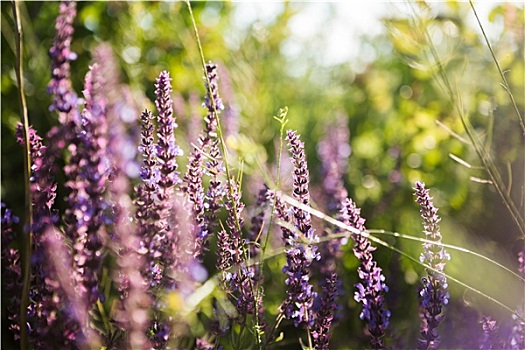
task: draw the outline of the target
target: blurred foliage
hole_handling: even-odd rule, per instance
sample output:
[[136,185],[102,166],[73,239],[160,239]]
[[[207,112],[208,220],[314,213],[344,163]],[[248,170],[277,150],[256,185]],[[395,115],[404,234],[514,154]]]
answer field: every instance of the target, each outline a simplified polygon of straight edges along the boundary
[[[518,205],[523,199],[524,147],[516,116],[480,31],[468,18],[474,17],[468,4],[453,2],[426,5],[419,1],[409,14],[397,13],[383,20],[387,31],[379,36],[362,38],[362,50],[372,50],[374,59],[359,71],[351,62],[327,66],[312,59],[312,51],[323,48],[304,47],[301,61],[293,61],[284,54],[283,46],[291,35],[289,23],[308,3],[285,2],[270,22],[254,21],[243,31],[234,25],[236,4],[228,2],[194,2],[193,6],[206,58],[220,64],[221,81],[229,85],[223,94],[226,104],[235,105],[241,131],[228,137],[232,160],[249,177],[269,176],[275,167],[279,126],[272,117],[283,106],[289,106],[290,127],[298,130],[305,141],[313,188],[320,186],[316,146],[327,125],[334,122],[339,113],[347,114],[352,152],[345,181],[350,195],[362,209],[369,228],[380,228],[422,237],[418,208],[413,201],[412,186],[417,179],[426,182],[440,211],[444,241],[478,251],[510,267],[516,267],[515,255],[519,233],[496,193],[490,186],[471,181],[470,177],[486,178],[473,149],[460,139],[465,137],[460,121],[436,77],[436,64],[429,55],[429,42],[422,38],[420,30],[428,30],[450,80],[455,84],[476,131],[484,140],[504,178],[513,180],[512,195]],[[79,93],[94,47],[101,42],[110,43],[119,62],[122,80],[130,86],[136,99],[151,109],[155,79],[162,69],[170,70],[176,95],[179,128],[176,132],[179,143],[186,151],[191,141],[191,119],[204,113],[199,105],[204,92],[200,60],[185,3],[179,2],[79,2],[73,47],[79,58],[72,65],[72,78],[75,88]],[[50,75],[47,51],[53,40],[58,3],[24,2],[22,8],[26,65],[25,75],[30,121],[43,136],[56,121],[56,116],[48,111],[51,100],[46,91]],[[23,211],[22,151],[15,143],[14,131],[19,115],[14,68],[14,36],[10,3],[2,2],[1,74],[2,130],[2,199],[20,215]],[[416,290],[423,269],[385,248],[379,248],[375,255],[385,272],[390,290],[387,299],[393,315],[391,329],[399,346],[414,347],[419,327]],[[523,7],[516,4],[498,4],[483,21],[499,25],[500,31],[490,36],[497,58],[505,71],[520,110],[524,116],[524,26]],[[512,306],[520,299],[518,283],[476,259],[454,251],[447,272]],[[359,307],[351,297],[357,262],[347,246],[342,264],[345,270],[343,282],[348,293],[344,298],[347,318],[341,320],[332,339],[333,348],[357,348],[367,344],[358,315]],[[268,315],[275,315],[283,294],[282,257],[269,261],[265,303]],[[465,300],[477,309],[504,318],[510,316],[451,282],[451,308]],[[384,236],[385,240],[417,258],[420,244]],[[284,345],[298,333],[286,323]],[[246,179],[245,201],[253,204],[252,189]],[[450,158],[450,153],[474,167],[469,169]],[[501,285],[509,285],[508,292],[501,291]],[[448,339],[453,344],[455,334]]]

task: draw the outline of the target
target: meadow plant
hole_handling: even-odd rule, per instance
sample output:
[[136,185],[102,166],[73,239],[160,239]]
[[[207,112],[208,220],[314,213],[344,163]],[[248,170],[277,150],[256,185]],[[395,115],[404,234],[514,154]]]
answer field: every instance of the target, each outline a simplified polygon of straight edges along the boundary
[[[427,269],[428,277],[422,279],[423,286],[420,289],[419,301],[421,309],[422,319],[422,327],[421,334],[424,338],[419,340],[418,347],[425,349],[432,349],[437,347],[439,343],[439,336],[437,332],[437,328],[444,318],[442,311],[443,307],[448,304],[449,295],[446,277],[442,274],[446,261],[450,260],[450,256],[442,246],[430,243],[424,243],[424,253],[421,254],[420,261],[428,264],[433,269]],[[439,225],[440,219],[437,213],[438,209],[434,207],[432,198],[429,194],[429,190],[425,188],[425,184],[417,182],[415,186],[415,191],[416,201],[421,207],[420,212],[423,219],[424,231],[427,239],[436,243],[441,243],[441,237]]]
[[[184,124],[198,126],[185,157],[179,137],[176,111],[184,113],[182,106],[175,108],[171,74],[166,70],[159,71],[154,87],[156,113],[144,108],[139,116],[128,85],[121,84],[110,44],[99,44],[86,75],[82,99],[74,92],[70,62],[78,57],[71,50],[77,3],[65,1],[59,4],[55,38],[51,51],[50,110],[58,120],[44,139],[30,125],[18,124],[16,131],[17,142],[29,145],[30,173],[26,184],[32,215],[21,220],[2,202],[2,281],[9,327],[13,341],[25,349],[271,349],[291,343],[293,348],[313,349],[348,348],[332,335],[343,330],[341,320],[355,319],[365,330],[355,338],[368,338],[372,349],[393,347],[397,324],[390,324],[396,313],[395,288],[389,292],[385,276],[391,277],[376,245],[393,250],[426,268],[426,276],[421,278],[422,286],[402,298],[418,300],[421,320],[420,338],[412,342],[422,349],[435,349],[448,335],[437,330],[445,321],[445,308],[450,298],[448,282],[462,282],[446,274],[443,267],[451,258],[447,250],[463,249],[443,243],[438,212],[424,183],[415,182],[415,194],[423,224],[425,238],[389,233],[393,236],[422,241],[424,247],[419,261],[380,238],[365,227],[365,220],[345,183],[350,153],[348,118],[339,116],[337,126],[330,126],[317,148],[321,163],[320,186],[311,182],[304,142],[295,130],[285,131],[287,109],[280,110],[281,146],[287,141],[291,164],[291,191],[281,181],[281,157],[278,153],[276,181],[267,175],[254,196],[244,189],[242,162],[233,163],[223,136],[220,114],[225,109],[229,136],[243,128],[233,117],[236,107],[225,105],[220,95],[219,67],[212,62],[206,63],[189,1],[189,8],[201,57],[206,92],[203,98],[204,118]],[[524,304],[514,310],[494,298],[490,299],[512,311],[511,326],[499,324],[488,315],[480,315],[479,349],[525,348]],[[355,265],[354,288],[347,288],[348,277],[340,273],[342,265]],[[518,253],[518,277],[525,281],[525,252]],[[267,302],[265,292],[280,297],[278,303]],[[353,293],[353,301],[344,304],[341,295]],[[20,248],[19,241],[30,242],[29,253]],[[280,278],[269,278],[276,264]],[[62,200],[56,192],[63,187],[67,196]],[[187,166],[181,177],[179,163]],[[234,177],[232,164],[240,165]],[[485,294],[463,283],[469,290]],[[352,311],[359,303],[359,315]],[[228,102],[235,99],[229,90]],[[60,170],[66,177],[61,184]]]

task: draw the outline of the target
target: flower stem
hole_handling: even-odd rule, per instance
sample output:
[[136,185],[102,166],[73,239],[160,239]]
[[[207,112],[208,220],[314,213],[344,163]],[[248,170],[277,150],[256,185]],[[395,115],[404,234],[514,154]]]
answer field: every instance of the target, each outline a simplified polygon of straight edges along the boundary
[[19,0],[13,0],[13,15],[16,33],[16,74],[18,85],[18,95],[21,111],[21,117],[23,126],[24,146],[24,169],[25,195],[25,210],[27,234],[23,238],[22,262],[23,285],[20,308],[20,336],[21,350],[29,349],[28,340],[27,311],[29,300],[30,276],[30,259],[32,243],[32,232],[33,222],[32,203],[30,187],[31,167],[31,159],[29,139],[29,124],[24,90],[23,69],[22,27],[20,19]]

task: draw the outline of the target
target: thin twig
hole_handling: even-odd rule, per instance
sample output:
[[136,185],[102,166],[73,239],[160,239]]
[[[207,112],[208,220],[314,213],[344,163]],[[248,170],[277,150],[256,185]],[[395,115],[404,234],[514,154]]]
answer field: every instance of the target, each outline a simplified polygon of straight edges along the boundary
[[25,96],[23,74],[23,52],[22,41],[23,33],[20,19],[19,0],[13,0],[13,15],[15,24],[16,38],[16,74],[18,85],[18,95],[21,111],[21,117],[23,126],[24,148],[24,170],[25,192],[25,210],[27,234],[23,238],[22,261],[23,284],[20,308],[20,337],[21,349],[25,350],[29,348],[28,330],[27,323],[27,310],[29,302],[30,274],[30,258],[32,246],[32,229],[33,225],[32,198],[30,188],[31,166],[31,159],[29,137],[29,125],[26,101]]
[[523,117],[522,117],[513,95],[511,91],[510,86],[507,80],[504,72],[503,72],[494,52],[492,46],[489,41],[479,17],[475,8],[473,4],[472,0],[469,0],[469,3],[472,9],[482,33],[488,48],[496,65],[503,82],[502,85],[504,89],[507,93],[512,103],[520,123],[520,126],[522,130],[522,133],[525,137],[525,123]]

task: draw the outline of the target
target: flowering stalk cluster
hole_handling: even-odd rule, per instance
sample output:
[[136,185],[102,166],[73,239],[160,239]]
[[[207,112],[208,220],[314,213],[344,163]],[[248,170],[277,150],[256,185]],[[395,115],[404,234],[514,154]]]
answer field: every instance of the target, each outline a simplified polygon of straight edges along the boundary
[[[108,137],[108,153],[112,166],[111,180],[108,186],[112,206],[113,236],[113,250],[118,268],[115,272],[115,279],[120,295],[120,302],[116,319],[127,335],[126,340],[126,348],[146,349],[150,346],[146,334],[149,318],[148,310],[151,305],[151,299],[147,293],[148,286],[141,271],[148,271],[145,258],[140,252],[140,236],[130,220],[131,201],[128,194],[129,190],[129,183],[125,168],[127,163],[124,157],[125,131],[122,123],[113,110],[109,121],[111,125]],[[141,210],[152,210],[141,206]],[[146,221],[146,225],[152,225]]]
[[167,202],[174,190],[174,186],[180,182],[177,170],[178,166],[176,162],[176,157],[182,155],[181,149],[176,145],[175,140],[174,130],[177,126],[173,112],[173,102],[171,98],[172,88],[170,74],[166,71],[162,71],[157,80],[155,93],[157,97],[155,103],[158,113],[158,123],[157,158],[159,173],[158,185],[159,187],[159,200],[162,202]]
[[382,270],[374,259],[372,253],[376,248],[372,246],[367,237],[366,230],[364,225],[365,221],[360,215],[360,210],[350,198],[346,198],[342,203],[339,220],[345,224],[359,230],[362,234],[353,234],[352,237],[355,242],[353,250],[354,254],[360,262],[358,269],[358,273],[360,282],[356,284],[357,290],[354,295],[355,300],[363,304],[363,308],[360,314],[360,318],[366,322],[371,338],[371,344],[374,349],[380,349],[385,348],[383,337],[389,324],[390,312],[386,307],[384,295],[388,290]]
[[[151,283],[170,288],[174,288],[174,282],[170,276],[170,269],[176,260],[172,246],[177,238],[178,232],[177,223],[170,219],[176,185],[180,182],[177,171],[176,157],[183,153],[175,142],[174,130],[177,126],[173,113],[173,103],[171,97],[171,79],[167,71],[162,71],[157,79],[155,93],[157,97],[155,101],[158,113],[157,120],[158,124],[157,135],[157,143],[151,151],[143,150],[150,153],[145,160],[155,165],[143,170],[142,177],[153,181],[149,186],[154,192],[153,197],[155,201],[153,208],[158,219],[153,221],[155,230],[149,234],[148,259],[150,270],[150,276],[156,276]],[[147,142],[145,147],[150,146]]]
[[[47,226],[57,221],[57,213],[53,211],[52,207],[56,198],[56,193],[57,185],[54,181],[52,165],[49,160],[47,155],[47,147],[42,144],[42,139],[31,126],[28,130],[28,135],[32,163],[31,167],[30,190],[32,195],[33,217],[33,231],[37,241]],[[23,125],[18,122],[16,132],[17,140],[20,145],[24,145]]]
[[[101,43],[95,47],[93,54],[95,63],[99,65],[100,72],[104,79],[104,83],[101,87],[101,92],[106,100],[106,111],[108,127],[108,157],[111,162],[111,168],[110,181],[108,189],[112,194],[116,191],[128,196],[130,185],[130,179],[138,177],[140,167],[136,160],[137,152],[136,142],[140,139],[136,135],[139,131],[137,120],[140,113],[129,86],[121,83],[121,80],[115,56],[109,43]],[[112,199],[114,206],[116,201]]]
[[205,121],[206,126],[205,131],[206,144],[209,151],[209,160],[205,162],[204,173],[210,176],[210,180],[208,189],[205,195],[206,218],[208,234],[215,225],[216,227],[218,221],[217,217],[217,213],[222,206],[222,198],[226,195],[225,187],[221,180],[221,176],[225,175],[225,169],[219,147],[220,141],[217,134],[217,130],[219,126],[219,114],[224,108],[223,104],[218,92],[218,81],[217,66],[210,61],[206,66],[206,71],[207,79],[205,84],[206,88],[205,106],[207,110]]
[[[67,307],[67,300],[64,289],[53,269],[48,262],[46,251],[48,245],[45,240],[45,233],[53,230],[53,225],[57,220],[57,213],[52,209],[56,196],[56,186],[53,175],[53,165],[48,156],[48,149],[42,143],[42,139],[31,126],[28,133],[31,156],[31,175],[29,187],[31,195],[33,210],[33,241],[31,263],[30,293],[31,297],[27,313],[31,331],[31,343],[38,348],[49,348],[49,344],[61,344],[66,346],[79,336],[78,331],[79,325],[71,315],[71,311]],[[22,145],[24,141],[22,124],[17,124],[17,141]]]
[[[202,256],[208,245],[208,238],[214,225],[216,225],[216,213],[220,208],[220,199],[225,192],[218,177],[225,171],[222,168],[220,151],[218,147],[219,143],[217,132],[218,122],[217,115],[224,107],[218,93],[218,83],[217,66],[211,62],[206,65],[207,78],[210,84],[206,81],[206,85],[207,91],[204,105],[207,109],[207,114],[205,118],[205,129],[200,134],[197,141],[199,145],[194,145],[193,149],[190,155],[187,171],[184,177],[184,189],[193,208],[193,215],[196,222],[195,235],[196,233],[195,246],[196,259],[202,260]],[[209,152],[211,160],[206,163],[206,173],[211,176],[210,185],[207,193],[204,192],[203,179],[203,168],[205,153]],[[211,103],[212,99],[215,101],[215,109]],[[208,86],[211,88],[212,95],[211,98]]]
[[82,286],[80,293],[86,293],[90,302],[96,302],[101,296],[98,287],[103,248],[102,237],[106,226],[109,222],[106,211],[108,205],[104,197],[109,171],[109,164],[106,153],[107,139],[106,107],[104,98],[99,94],[102,82],[98,65],[93,65],[86,76],[84,94],[86,103],[79,122],[76,126],[74,138],[69,147],[71,154],[70,162],[64,169],[68,179],[66,186],[71,191],[67,199],[68,207],[66,213],[66,232],[69,239],[73,242],[75,273],[78,287]]
[[77,13],[75,1],[62,1],[59,6],[59,15],[55,22],[56,33],[53,45],[49,51],[51,62],[51,79],[48,85],[48,93],[52,95],[53,101],[49,109],[58,113],[58,119],[61,125],[52,127],[48,132],[49,144],[49,152],[48,156],[50,164],[54,163],[55,159],[59,159],[61,155],[62,150],[69,145],[71,141],[75,136],[75,126],[78,122],[80,117],[78,108],[83,102],[74,91],[72,85],[70,78],[71,72],[70,62],[76,59],[77,55],[71,49],[72,36],[74,32],[73,23]]
[[18,224],[20,219],[17,216],[13,215],[11,209],[7,208],[6,204],[1,202],[1,245],[2,287],[8,297],[6,300],[6,310],[8,315],[9,329],[13,332],[15,340],[19,338],[20,328],[19,322],[20,296],[20,292],[23,286],[19,251],[11,246],[15,239],[15,234],[13,230],[13,225]]
[[480,345],[480,350],[490,350],[503,349],[504,345],[501,340],[500,336],[499,329],[495,320],[491,319],[491,317],[487,317],[483,316],[481,324],[482,324],[483,334]]
[[[445,262],[451,258],[443,247],[439,245],[431,243],[423,243],[424,252],[421,254],[420,261],[429,265],[433,270],[427,269],[428,277],[422,279],[422,286],[419,291],[419,299],[422,317],[422,325],[421,334],[423,338],[418,340],[418,347],[422,349],[436,349],[441,339],[437,331],[437,329],[444,317],[442,310],[444,306],[448,304],[449,297],[447,280],[443,273]],[[416,202],[420,205],[420,213],[423,220],[424,230],[427,239],[436,243],[441,243],[441,235],[439,225],[440,219],[437,213],[438,209],[434,207],[433,200],[429,194],[429,190],[425,188],[425,184],[420,182],[416,182],[415,187]]]
[[153,288],[161,282],[162,276],[155,262],[156,255],[152,246],[156,232],[155,226],[159,221],[159,211],[155,200],[156,196],[158,173],[156,165],[156,149],[154,141],[154,134],[155,128],[152,122],[154,115],[146,109],[141,115],[140,119],[141,123],[141,143],[138,149],[142,151],[143,160],[140,175],[142,181],[136,189],[135,210],[135,219],[137,227],[137,233],[141,240],[139,252],[145,256],[147,263],[147,267],[145,273],[145,277],[150,283],[149,287]]
[[[289,130],[287,133],[287,137],[289,150],[292,156],[292,160],[294,168],[293,179],[293,197],[303,204],[309,206],[310,194],[308,189],[309,177],[309,172],[307,166],[304,148],[304,143],[300,141],[299,137],[295,131]],[[292,207],[293,212],[297,229],[304,235],[307,240],[312,241],[314,237],[314,232],[312,228],[310,214],[306,211],[299,208]]]
[[[87,296],[77,293],[75,277],[71,275],[70,271],[72,264],[70,251],[65,243],[64,238],[57,231],[56,227],[51,226],[43,233],[42,243],[46,264],[44,268],[46,286],[53,292],[48,303],[49,307],[45,314],[48,327],[48,332],[39,345],[35,343],[35,348],[42,349],[71,348],[91,349],[100,348],[100,341],[98,333],[91,327],[89,312],[92,305],[88,301]],[[35,332],[44,325],[42,321],[40,325],[35,325]]]
[[218,237],[218,254],[217,267],[222,273],[222,281],[237,310],[237,322],[244,325],[247,315],[253,314],[256,309],[255,301],[256,295],[254,287],[257,285],[256,275],[253,267],[247,267],[246,262],[247,252],[242,237],[242,233],[238,230],[243,227],[244,223],[242,216],[244,205],[241,200],[241,193],[236,182],[230,179],[233,193],[228,196],[228,200],[225,205],[228,215],[226,222],[228,232],[224,229],[219,232]]
[[202,268],[194,264],[193,258],[195,254],[193,234],[194,223],[191,210],[178,188],[181,181],[178,175],[176,157],[183,154],[181,149],[176,145],[174,131],[177,126],[173,112],[171,80],[168,71],[162,71],[159,76],[155,85],[156,105],[158,113],[157,122],[157,143],[154,139],[155,127],[152,122],[153,116],[146,110],[141,116],[142,128],[140,149],[143,154],[143,165],[140,173],[142,182],[137,188],[135,204],[137,208],[135,215],[138,233],[141,240],[139,251],[145,258],[147,267],[144,276],[148,282],[149,293],[153,296],[155,314],[148,331],[149,337],[154,348],[164,348],[167,344],[170,332],[169,320],[164,318],[159,312],[162,306],[161,292],[177,289],[186,295],[192,288],[193,279],[202,275]]
[[[281,311],[288,318],[293,319],[296,327],[300,326],[309,329],[313,326],[314,320],[312,308],[313,301],[317,294],[313,291],[313,287],[310,283],[309,268],[314,260],[319,260],[319,255],[314,244],[317,240],[312,227],[309,213],[299,208],[292,207],[293,222],[282,204],[276,201],[275,210],[279,219],[294,226],[294,231],[283,229],[283,239],[285,243],[287,263],[283,270],[286,275],[287,293],[287,298],[281,306]],[[293,185],[293,197],[304,204],[309,206],[309,192],[308,188],[309,176],[304,149],[304,145],[294,131],[287,131],[288,144],[294,166]]]
[[72,36],[74,32],[73,23],[76,16],[76,1],[62,1],[59,6],[60,13],[55,23],[56,33],[53,45],[49,51],[52,69],[51,70],[52,79],[48,85],[48,93],[52,94],[54,98],[53,104],[49,107],[51,111],[58,110],[62,123],[66,122],[65,118],[70,111],[77,108],[78,104],[78,97],[73,91],[70,79],[70,61],[74,60],[78,57],[71,49]]
[[330,277],[326,279],[325,284],[323,287],[323,293],[321,299],[321,306],[317,312],[314,330],[312,333],[314,344],[316,350],[329,350],[329,341],[331,336],[330,331],[334,319],[334,315],[337,309],[336,299],[338,294],[338,279],[336,274],[332,273]]

